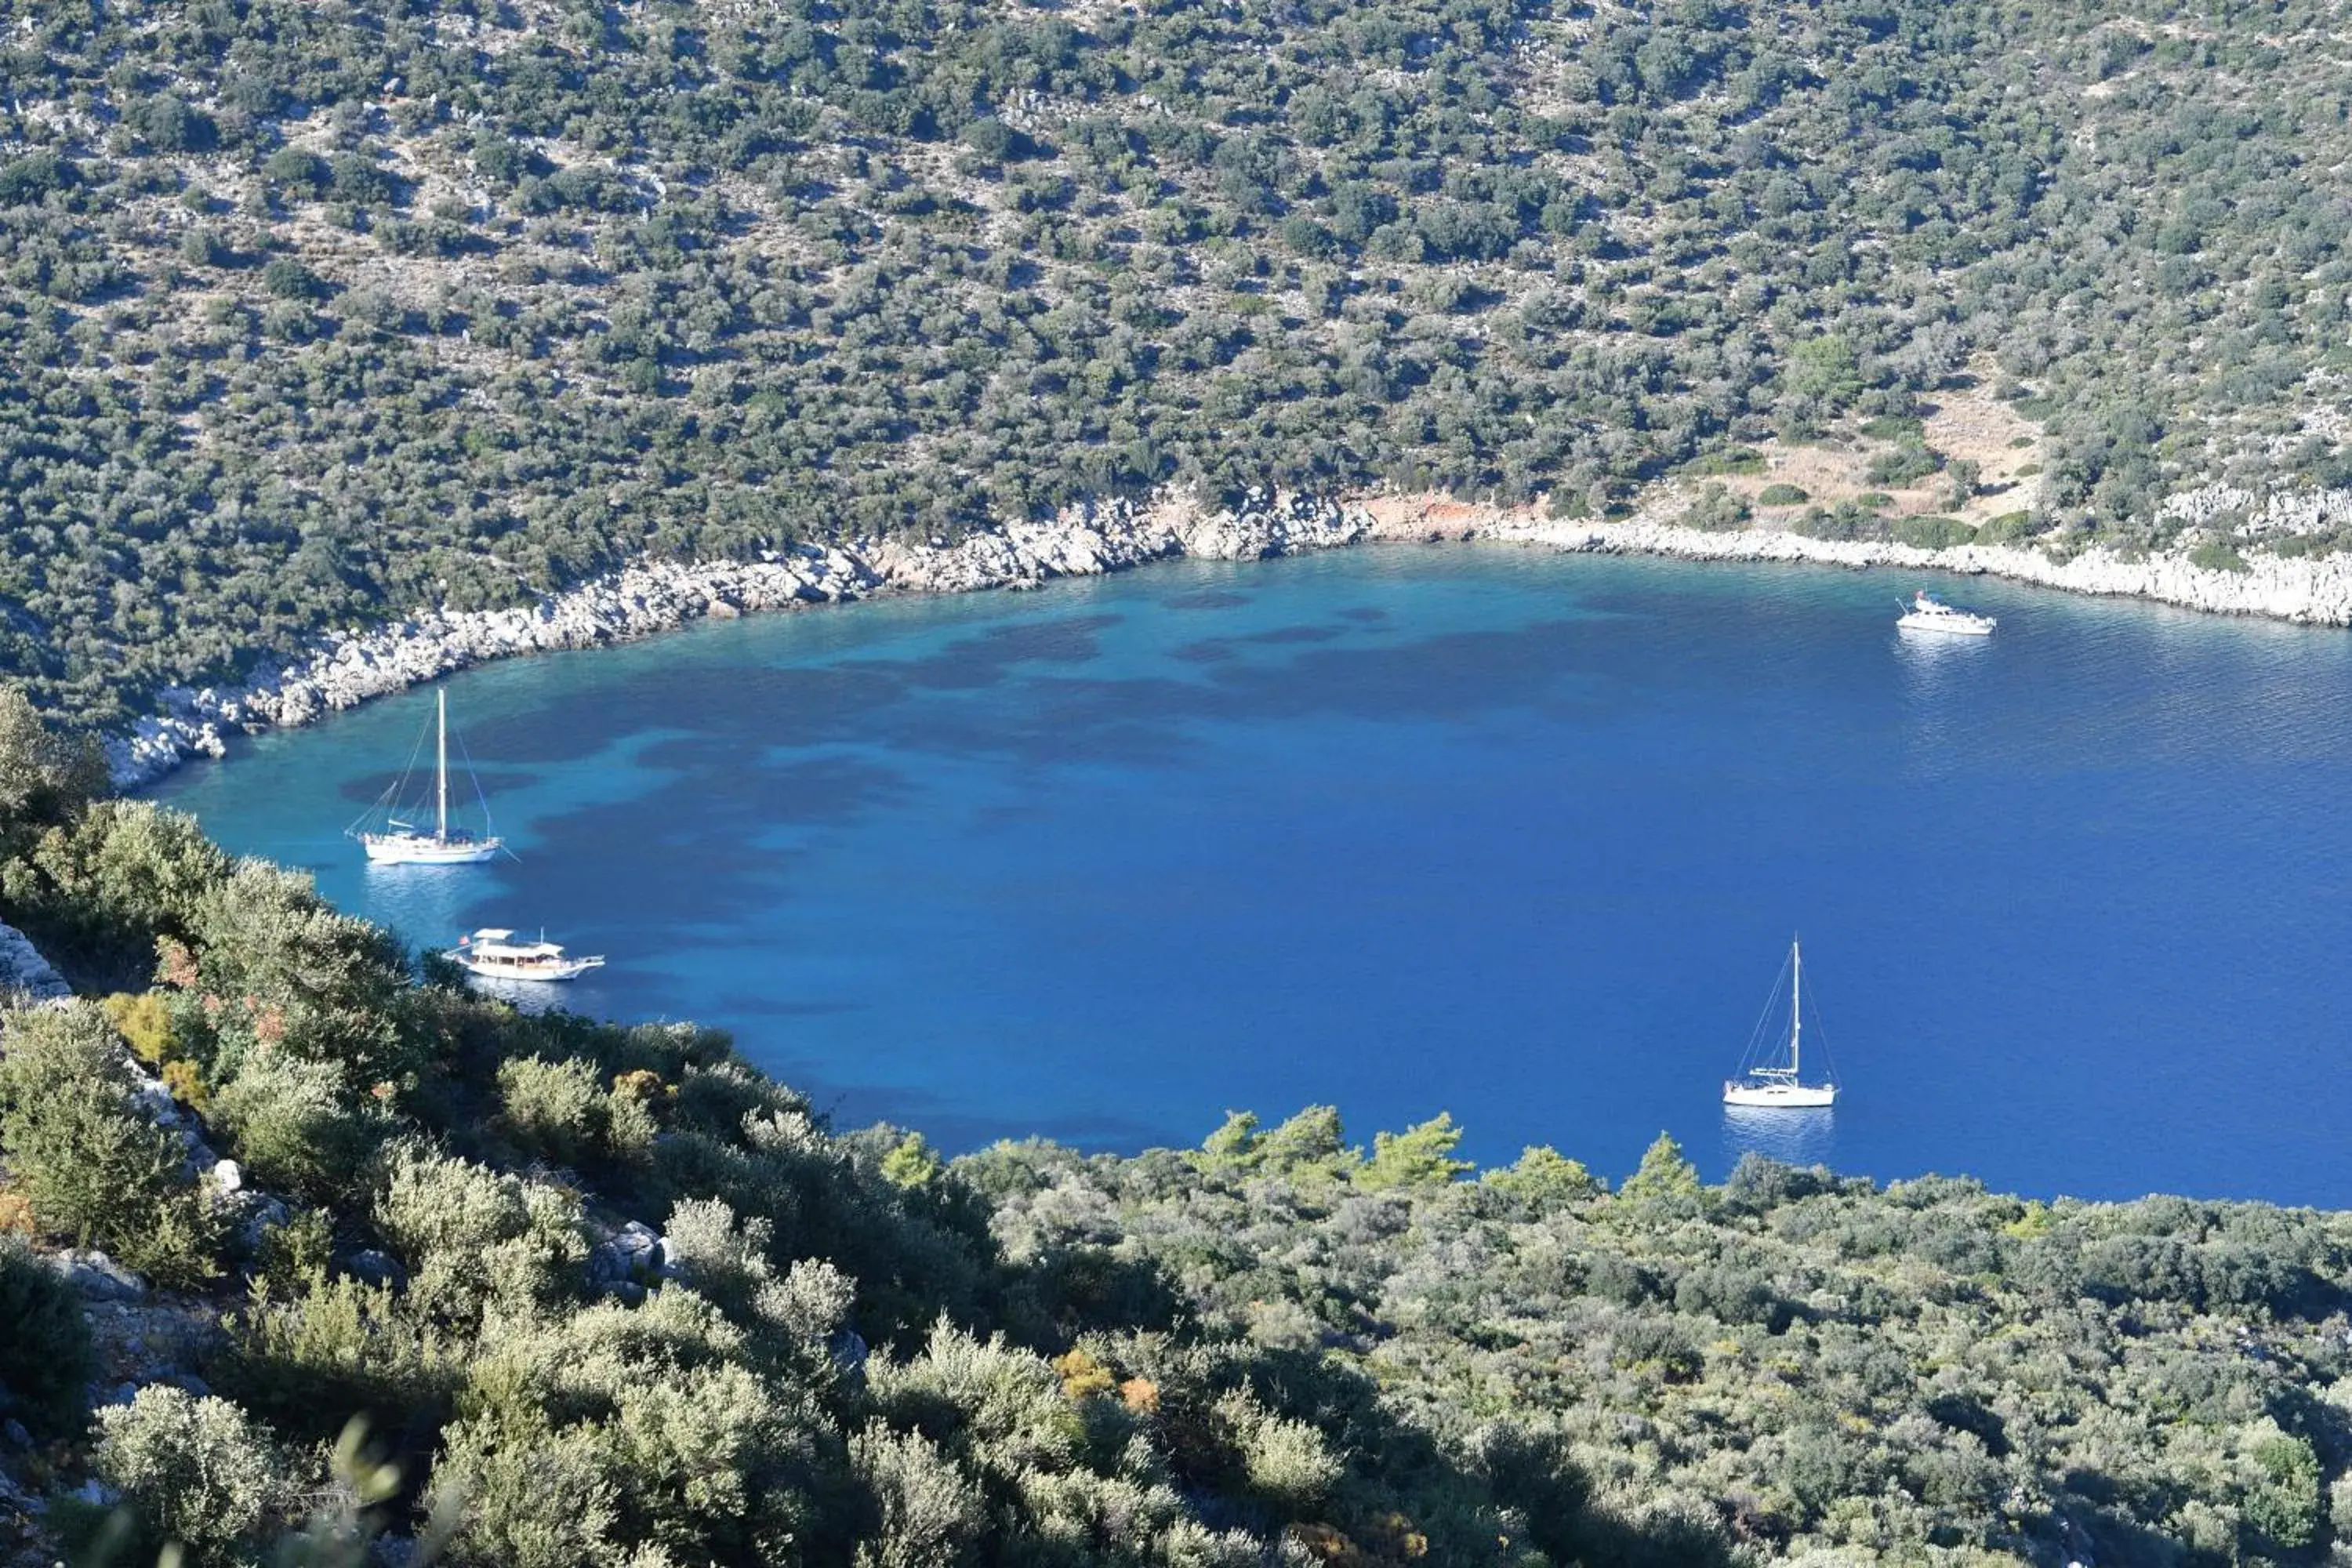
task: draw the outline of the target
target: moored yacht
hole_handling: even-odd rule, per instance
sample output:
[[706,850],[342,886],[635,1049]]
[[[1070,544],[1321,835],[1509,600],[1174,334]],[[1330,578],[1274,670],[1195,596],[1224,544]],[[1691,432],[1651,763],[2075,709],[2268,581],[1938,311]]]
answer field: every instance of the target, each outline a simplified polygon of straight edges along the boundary
[[506,929],[481,929],[460,938],[457,945],[445,955],[472,973],[484,978],[555,982],[573,980],[589,969],[603,966],[605,961],[602,955],[575,957],[567,954],[561,945],[545,941],[516,941],[516,932]]
[[435,824],[429,833],[397,816],[412,767],[403,773],[362,822],[369,822],[379,812],[385,813],[380,826],[363,829],[357,824],[350,830],[361,842],[370,863],[448,866],[488,862],[503,849],[503,841],[489,831],[487,803],[483,803],[484,833],[452,826],[448,786],[448,735],[446,692],[436,692],[435,795]]
[[1801,1073],[1801,956],[1800,945],[1792,941],[1788,970],[1790,979],[1790,1009],[1784,1062],[1777,1044],[1768,1051],[1760,1051],[1761,1024],[1740,1075],[1723,1083],[1723,1102],[1727,1106],[1763,1109],[1814,1109],[1832,1107],[1839,1089],[1832,1079],[1807,1085]]
[[1997,625],[1996,618],[1946,605],[1921,588],[1906,605],[1897,623],[1899,629],[1966,636],[1990,636]]

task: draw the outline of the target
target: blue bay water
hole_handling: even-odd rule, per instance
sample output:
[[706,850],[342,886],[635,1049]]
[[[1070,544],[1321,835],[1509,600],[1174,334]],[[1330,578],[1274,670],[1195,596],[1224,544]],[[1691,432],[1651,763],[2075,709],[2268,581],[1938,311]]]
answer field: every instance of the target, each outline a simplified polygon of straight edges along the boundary
[[[620,1018],[690,1017],[732,1029],[744,1053],[850,1123],[887,1117],[958,1150],[1030,1132],[1108,1149],[1198,1142],[1233,1107],[1276,1119],[1309,1102],[1337,1103],[1355,1140],[1451,1110],[1482,1163],[1546,1142],[1618,1177],[1664,1128],[1717,1176],[1748,1147],[1883,1178],[1966,1172],[2004,1190],[2116,1198],[2153,1191],[2352,1204],[2352,1070],[2347,1070],[2352,637],[1968,581],[1950,595],[2003,617],[1990,641],[1922,642],[1892,628],[1907,578],[1806,568],[1677,565],[1497,549],[1391,547],[1247,566],[1186,563],[1024,594],[911,600],[712,624],[637,645],[496,664],[450,679],[450,703],[518,860],[472,870],[369,869],[340,832],[409,756],[433,700],[421,690],[251,743],[161,788],[230,847],[310,868],[331,898],[436,946],[477,925],[516,925],[612,958],[563,1001]],[[1810,1024],[1846,1085],[1835,1112],[1731,1120],[1717,1096],[1753,1029],[1792,931],[1805,938]]]

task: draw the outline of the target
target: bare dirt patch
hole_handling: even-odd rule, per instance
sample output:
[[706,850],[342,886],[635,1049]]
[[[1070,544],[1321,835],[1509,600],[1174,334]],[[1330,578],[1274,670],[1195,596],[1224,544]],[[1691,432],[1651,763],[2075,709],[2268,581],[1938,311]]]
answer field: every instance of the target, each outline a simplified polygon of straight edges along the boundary
[[[1808,493],[1806,501],[1758,509],[1766,519],[1795,515],[1806,505],[1832,506],[1873,492],[1893,498],[1882,510],[1895,515],[1942,514],[1977,524],[2005,512],[2032,508],[2043,454],[2040,427],[1992,394],[1989,376],[1980,376],[1973,385],[1937,392],[1926,403],[1921,439],[1947,460],[1944,469],[1903,485],[1871,481],[1867,471],[1874,459],[1895,449],[1898,438],[1864,435],[1860,422],[1846,421],[1818,443],[1792,444],[1773,440],[1756,447],[1766,462],[1763,474],[1725,476],[1719,482],[1752,504],[1771,485],[1793,485]],[[1974,494],[1957,505],[1950,465],[1960,460],[1974,462],[1979,470]]]

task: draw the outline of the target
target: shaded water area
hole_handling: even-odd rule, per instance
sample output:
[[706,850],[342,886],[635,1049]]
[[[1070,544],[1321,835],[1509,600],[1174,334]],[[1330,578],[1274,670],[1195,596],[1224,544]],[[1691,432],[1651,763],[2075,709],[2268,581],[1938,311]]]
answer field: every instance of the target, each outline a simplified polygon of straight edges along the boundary
[[[1802,567],[1701,566],[1484,548],[1385,547],[1242,567],[1187,563],[1045,589],[719,622],[630,647],[510,661],[452,678],[450,703],[517,859],[480,869],[369,869],[341,831],[407,758],[433,702],[425,689],[249,744],[161,788],[229,846],[313,869],[330,897],[435,946],[483,924],[537,931],[612,962],[562,994],[578,1011],[723,1025],[751,1058],[850,1123],[888,1117],[955,1150],[1031,1132],[1107,1149],[1198,1142],[1233,1107],[1276,1119],[1309,1102],[1337,1103],[1356,1140],[1450,1110],[1482,1163],[1542,1142],[1620,1177],[1663,1127],[1717,1176],[1747,1148],[1884,1178],[1967,1172],[2000,1189],[2116,1198],[2153,1191],[2352,1204],[2352,1067],[2347,1067],[2352,637],[1973,581],[1939,586],[2003,619],[1991,640],[1906,638],[1892,624],[1913,578]],[[1809,1063],[1824,1047],[1846,1087],[1835,1112],[1730,1115],[1717,1103],[1794,931],[1806,942]]]

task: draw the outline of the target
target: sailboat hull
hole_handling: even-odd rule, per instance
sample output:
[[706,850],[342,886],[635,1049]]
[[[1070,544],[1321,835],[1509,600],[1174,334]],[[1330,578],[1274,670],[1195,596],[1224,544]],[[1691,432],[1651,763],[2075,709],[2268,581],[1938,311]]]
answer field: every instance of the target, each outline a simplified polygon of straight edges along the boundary
[[1814,1109],[1833,1107],[1837,1092],[1836,1086],[1777,1083],[1759,1084],[1727,1081],[1724,1084],[1723,1103],[1728,1106],[1770,1109]]
[[369,862],[375,864],[402,864],[451,866],[485,863],[494,858],[503,847],[500,839],[444,839],[420,835],[365,835],[362,840]]
[[405,770],[377,805],[385,814],[383,831],[357,832],[358,824],[346,831],[362,842],[367,861],[375,865],[466,866],[488,862],[502,851],[503,840],[488,835],[488,802],[482,805],[486,836],[450,827],[446,693],[437,691],[432,732],[435,737],[434,828],[429,834],[391,814],[400,810],[398,797],[408,777]]

